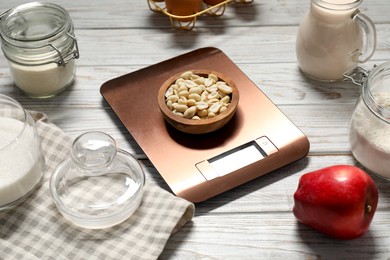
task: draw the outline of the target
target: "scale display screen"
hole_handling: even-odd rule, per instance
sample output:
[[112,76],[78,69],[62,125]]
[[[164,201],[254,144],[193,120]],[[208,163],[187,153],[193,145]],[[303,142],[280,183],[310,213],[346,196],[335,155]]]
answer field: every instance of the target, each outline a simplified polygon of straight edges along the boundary
[[202,174],[203,174],[205,178],[209,180],[218,177],[223,176],[236,171],[247,166],[251,164],[259,161],[263,159],[269,155],[277,151],[277,149],[268,138],[263,136],[253,141],[244,144],[240,146],[223,153],[212,158],[201,162],[195,165]]
[[222,154],[208,160],[214,170],[221,176],[228,174],[244,167],[262,159],[267,155],[259,146],[255,141],[246,144],[226,152]]

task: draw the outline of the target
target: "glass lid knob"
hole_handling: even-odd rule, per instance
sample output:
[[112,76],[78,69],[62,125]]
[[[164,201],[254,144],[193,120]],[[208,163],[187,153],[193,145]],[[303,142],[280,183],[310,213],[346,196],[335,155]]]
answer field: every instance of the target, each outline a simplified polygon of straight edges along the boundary
[[71,150],[71,156],[73,160],[80,168],[84,170],[83,173],[88,174],[97,174],[106,169],[111,165],[117,153],[117,147],[114,139],[110,136],[102,132],[88,132],[83,134],[76,139]]

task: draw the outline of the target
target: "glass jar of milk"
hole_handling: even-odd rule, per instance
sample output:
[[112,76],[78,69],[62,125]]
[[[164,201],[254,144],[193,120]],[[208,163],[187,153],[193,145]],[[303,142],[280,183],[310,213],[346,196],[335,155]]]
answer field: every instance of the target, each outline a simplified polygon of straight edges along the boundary
[[363,166],[380,176],[390,180],[390,61],[376,67],[370,72],[368,72],[365,80],[363,80],[363,87],[361,96],[357,103],[352,116],[349,129],[349,139],[353,155]]
[[0,210],[11,208],[26,198],[39,184],[44,171],[44,158],[42,153],[40,141],[36,130],[34,121],[28,112],[16,101],[4,95],[0,95],[0,186]]
[[299,67],[304,74],[314,79],[324,81],[335,81],[344,79],[343,74],[357,66],[356,64],[366,62],[373,55],[376,45],[376,33],[374,24],[368,17],[360,12],[358,7],[362,2],[362,0],[311,0],[309,10],[304,17],[298,30],[296,42],[296,53]]
[[32,2],[15,7],[0,15],[0,28],[1,44],[4,55],[8,60],[11,73],[16,86],[26,93],[29,96],[36,98],[45,98],[54,96],[73,83],[75,72],[75,61],[79,56],[77,41],[75,37],[73,24],[67,11],[58,5],[50,3]]

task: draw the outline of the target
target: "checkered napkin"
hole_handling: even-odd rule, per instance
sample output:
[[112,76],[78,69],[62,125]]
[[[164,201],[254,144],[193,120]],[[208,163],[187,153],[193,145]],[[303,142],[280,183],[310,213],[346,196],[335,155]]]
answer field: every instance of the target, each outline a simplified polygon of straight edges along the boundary
[[171,234],[179,230],[186,222],[190,221],[194,213],[194,204],[174,196],[161,188],[146,181],[142,204],[130,218],[121,224],[107,229],[97,230],[89,230],[76,227],[65,220],[55,206],[49,191],[49,182],[50,176],[57,164],[67,157],[73,140],[54,125],[49,123],[45,115],[37,112],[30,112],[37,123],[37,127],[41,140],[47,167],[42,184],[25,202],[11,210],[0,212],[0,259],[154,259],[158,258]]

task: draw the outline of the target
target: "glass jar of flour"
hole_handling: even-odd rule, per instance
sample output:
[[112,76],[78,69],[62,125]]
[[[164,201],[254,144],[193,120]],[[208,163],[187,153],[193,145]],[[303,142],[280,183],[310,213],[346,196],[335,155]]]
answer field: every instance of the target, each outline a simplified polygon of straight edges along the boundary
[[349,129],[349,139],[353,155],[361,164],[371,171],[384,178],[390,180],[390,61],[375,67],[371,72],[365,72],[366,76],[362,83],[362,93],[353,112]]
[[79,56],[77,41],[75,37],[73,24],[67,11],[58,5],[50,3],[33,2],[18,6],[7,11],[0,15],[0,27],[1,45],[4,55],[8,60],[11,73],[16,86],[26,93],[29,96],[36,98],[46,98],[54,96],[73,83],[75,72],[75,61]]

